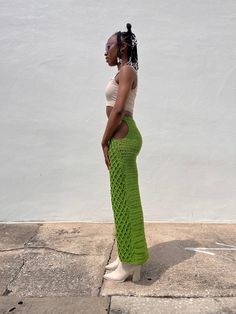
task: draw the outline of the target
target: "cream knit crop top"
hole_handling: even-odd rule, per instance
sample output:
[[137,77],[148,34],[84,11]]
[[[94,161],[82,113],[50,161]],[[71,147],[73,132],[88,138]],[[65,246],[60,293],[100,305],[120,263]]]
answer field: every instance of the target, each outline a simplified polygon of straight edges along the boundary
[[[106,106],[114,106],[117,96],[119,84],[115,81],[115,77],[120,70],[116,73],[116,74],[108,83],[105,89],[105,94],[107,102],[106,101]],[[133,113],[134,103],[137,91],[137,86],[133,89],[131,89],[129,94],[125,105],[124,110],[127,110]]]

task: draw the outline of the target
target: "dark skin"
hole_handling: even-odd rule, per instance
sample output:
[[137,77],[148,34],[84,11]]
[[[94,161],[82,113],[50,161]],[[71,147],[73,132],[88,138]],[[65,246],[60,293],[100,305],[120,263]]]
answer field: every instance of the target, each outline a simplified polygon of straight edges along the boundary
[[123,116],[129,116],[133,117],[132,113],[124,109],[126,101],[128,97],[130,90],[136,87],[137,83],[137,73],[132,66],[127,64],[128,60],[128,56],[127,51],[128,47],[125,42],[122,43],[120,51],[121,53],[121,64],[117,64],[117,53],[118,51],[116,35],[112,35],[107,42],[107,51],[105,52],[106,62],[111,66],[117,66],[120,71],[116,78],[116,82],[119,84],[117,98],[114,107],[106,106],[106,112],[108,120],[104,134],[101,143],[105,159],[105,163],[109,171],[110,164],[108,156],[108,141],[113,137],[118,139],[124,137],[128,132],[128,125],[122,121]]

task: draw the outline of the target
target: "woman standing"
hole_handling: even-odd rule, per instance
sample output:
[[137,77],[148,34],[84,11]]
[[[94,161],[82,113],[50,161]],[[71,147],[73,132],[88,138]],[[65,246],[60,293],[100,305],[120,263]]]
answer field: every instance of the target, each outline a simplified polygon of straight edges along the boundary
[[145,235],[143,214],[138,181],[138,174],[136,158],[141,149],[142,143],[142,137],[140,132],[133,117],[134,100],[136,96],[138,80],[137,75],[138,66],[137,45],[136,37],[131,30],[131,24],[127,23],[127,32],[116,32],[107,41],[105,51],[106,60],[109,65],[118,67],[118,72],[108,83],[105,90],[106,100],[106,111],[108,118],[108,122],[102,140],[102,146],[106,164],[109,171],[111,199],[115,224],[116,236],[118,253],[117,258],[114,262],[106,266],[106,269],[112,269],[114,271],[104,275],[104,278],[120,282],[125,281],[129,275],[133,275],[132,280],[136,281],[140,280],[141,266],[147,261],[149,257]]

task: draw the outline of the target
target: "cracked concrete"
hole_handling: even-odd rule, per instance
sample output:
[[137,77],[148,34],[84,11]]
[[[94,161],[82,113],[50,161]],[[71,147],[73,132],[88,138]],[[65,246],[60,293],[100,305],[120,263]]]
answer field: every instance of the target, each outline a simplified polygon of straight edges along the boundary
[[[2,240],[0,246],[0,313],[33,313],[95,313],[132,313],[236,313],[236,253],[234,249],[236,236],[236,226],[232,224],[203,224],[145,223],[145,228],[150,257],[146,264],[142,266],[141,282],[133,283],[129,278],[123,283],[108,281],[103,278],[106,264],[115,259],[117,249],[113,224],[79,223],[63,223],[25,224],[0,224],[0,236]],[[189,250],[192,248],[202,248],[202,251]]]
[[0,230],[1,238],[0,247],[0,251],[5,250],[16,249],[20,249],[22,248],[38,234],[39,230],[39,229],[42,224],[28,224],[27,228],[26,229],[26,224],[0,224]]

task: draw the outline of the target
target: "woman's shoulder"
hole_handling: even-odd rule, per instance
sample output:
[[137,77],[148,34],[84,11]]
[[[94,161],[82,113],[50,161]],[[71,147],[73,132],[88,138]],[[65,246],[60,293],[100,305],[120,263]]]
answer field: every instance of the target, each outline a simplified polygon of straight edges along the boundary
[[126,65],[123,65],[119,71],[119,72],[123,71],[124,72],[132,72],[137,73],[137,72],[133,66],[129,64],[124,64]]
[[137,72],[132,65],[126,64],[124,66],[123,65],[119,71],[119,74],[121,74],[121,76],[130,77],[130,79],[136,79],[137,77]]

